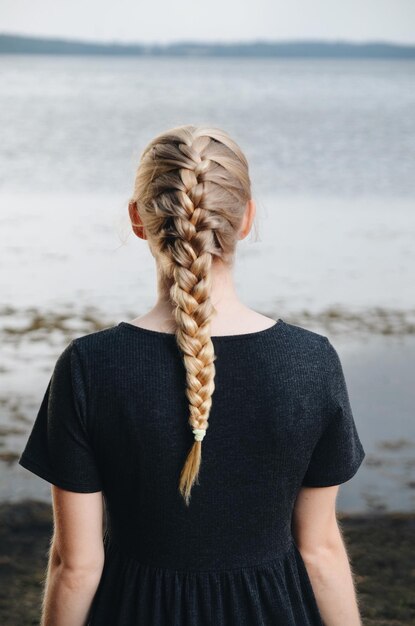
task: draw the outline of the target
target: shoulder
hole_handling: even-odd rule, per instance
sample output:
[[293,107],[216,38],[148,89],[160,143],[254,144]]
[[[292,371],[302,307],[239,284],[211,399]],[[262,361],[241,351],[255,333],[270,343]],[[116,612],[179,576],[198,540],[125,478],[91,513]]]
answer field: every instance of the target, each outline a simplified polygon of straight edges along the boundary
[[316,390],[321,391],[330,406],[347,403],[347,386],[341,359],[336,348],[327,336],[292,323],[285,323],[287,340],[286,347],[293,368],[297,373],[301,371],[302,380],[307,380],[312,383]]
[[108,354],[119,342],[120,332],[119,333],[120,328],[118,324],[85,334],[72,339],[68,347],[72,348],[79,358],[85,358],[102,355],[104,353]]
[[325,379],[327,384],[337,384],[342,386],[344,374],[341,359],[336,348],[327,336],[295,324],[285,322],[287,341],[287,346],[292,352],[296,359],[300,358],[303,362],[316,367]]
[[294,323],[284,321],[279,337],[277,358],[279,362],[283,361],[287,377],[291,377],[297,386],[300,382],[311,393],[319,393],[324,394],[330,374],[331,364],[331,345],[329,340],[325,335]]
[[295,352],[300,351],[304,354],[326,356],[331,347],[330,341],[325,335],[296,324],[283,320],[284,330],[284,335],[288,344]]
[[297,374],[301,372],[302,378],[317,383],[317,381],[325,388],[341,379],[343,373],[339,356],[335,348],[327,336],[294,323],[284,322],[284,349],[287,360],[287,362]]

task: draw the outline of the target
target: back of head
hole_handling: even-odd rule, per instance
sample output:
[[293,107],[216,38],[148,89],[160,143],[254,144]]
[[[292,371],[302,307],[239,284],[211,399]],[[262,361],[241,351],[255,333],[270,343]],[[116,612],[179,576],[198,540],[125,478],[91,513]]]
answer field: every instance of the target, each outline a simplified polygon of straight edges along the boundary
[[162,279],[174,307],[177,343],[182,353],[186,372],[186,394],[190,410],[189,421],[195,440],[180,475],[179,489],[188,505],[192,486],[197,481],[201,460],[201,442],[206,433],[214,388],[215,366],[215,355],[210,333],[210,322],[216,312],[210,297],[212,282],[211,270],[215,257],[230,266],[233,262],[239,231],[247,203],[252,195],[247,161],[240,148],[224,130],[202,126],[186,125],[171,129],[156,136],[142,152],[135,180],[134,193],[130,201],[135,203],[152,252],[157,261]]

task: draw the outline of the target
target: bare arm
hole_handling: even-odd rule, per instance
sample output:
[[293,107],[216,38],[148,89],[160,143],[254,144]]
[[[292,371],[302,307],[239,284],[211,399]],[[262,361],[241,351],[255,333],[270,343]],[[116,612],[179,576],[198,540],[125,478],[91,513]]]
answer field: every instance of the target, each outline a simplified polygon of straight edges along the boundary
[[85,626],[101,576],[104,563],[104,555],[102,531],[103,517],[102,492],[90,493],[75,493],[52,486],[54,514],[54,533],[51,543],[47,573],[42,606],[41,626]]
[[305,564],[323,621],[326,626],[362,626],[353,577],[348,555],[337,520],[335,506],[339,485],[327,487],[302,487],[298,495],[294,509],[292,523],[292,533]]

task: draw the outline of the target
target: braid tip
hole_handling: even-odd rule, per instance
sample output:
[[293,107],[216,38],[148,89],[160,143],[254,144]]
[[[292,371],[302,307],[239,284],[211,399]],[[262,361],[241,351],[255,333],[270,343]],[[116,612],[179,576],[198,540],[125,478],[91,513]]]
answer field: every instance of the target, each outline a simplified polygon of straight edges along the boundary
[[185,464],[180,475],[180,479],[179,490],[187,505],[189,505],[192,486],[195,484],[199,485],[199,473],[201,462],[201,441],[195,440],[186,460]]

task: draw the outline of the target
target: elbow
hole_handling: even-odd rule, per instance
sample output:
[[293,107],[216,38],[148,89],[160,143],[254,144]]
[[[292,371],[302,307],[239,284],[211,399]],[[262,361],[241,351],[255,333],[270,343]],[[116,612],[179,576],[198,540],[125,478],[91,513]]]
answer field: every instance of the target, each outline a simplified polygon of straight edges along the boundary
[[56,550],[52,550],[50,559],[51,569],[60,572],[60,575],[72,586],[77,586],[89,581],[93,582],[101,577],[104,565],[104,555],[101,555],[92,561],[86,562],[71,558],[65,558]]
[[67,589],[75,593],[95,593],[100,581],[102,574],[102,569],[98,569],[94,570],[89,568],[85,569],[68,567],[61,563],[60,565],[51,570],[51,577]]
[[95,592],[100,580],[102,572],[98,570],[94,572],[90,571],[80,571],[68,570],[62,567],[60,574],[60,579],[65,586],[67,588],[74,592],[82,593],[83,591],[88,592]]
[[317,572],[322,571],[331,570],[344,556],[345,549],[342,540],[325,543],[311,547],[303,548],[299,548],[300,553],[305,564],[308,570]]

